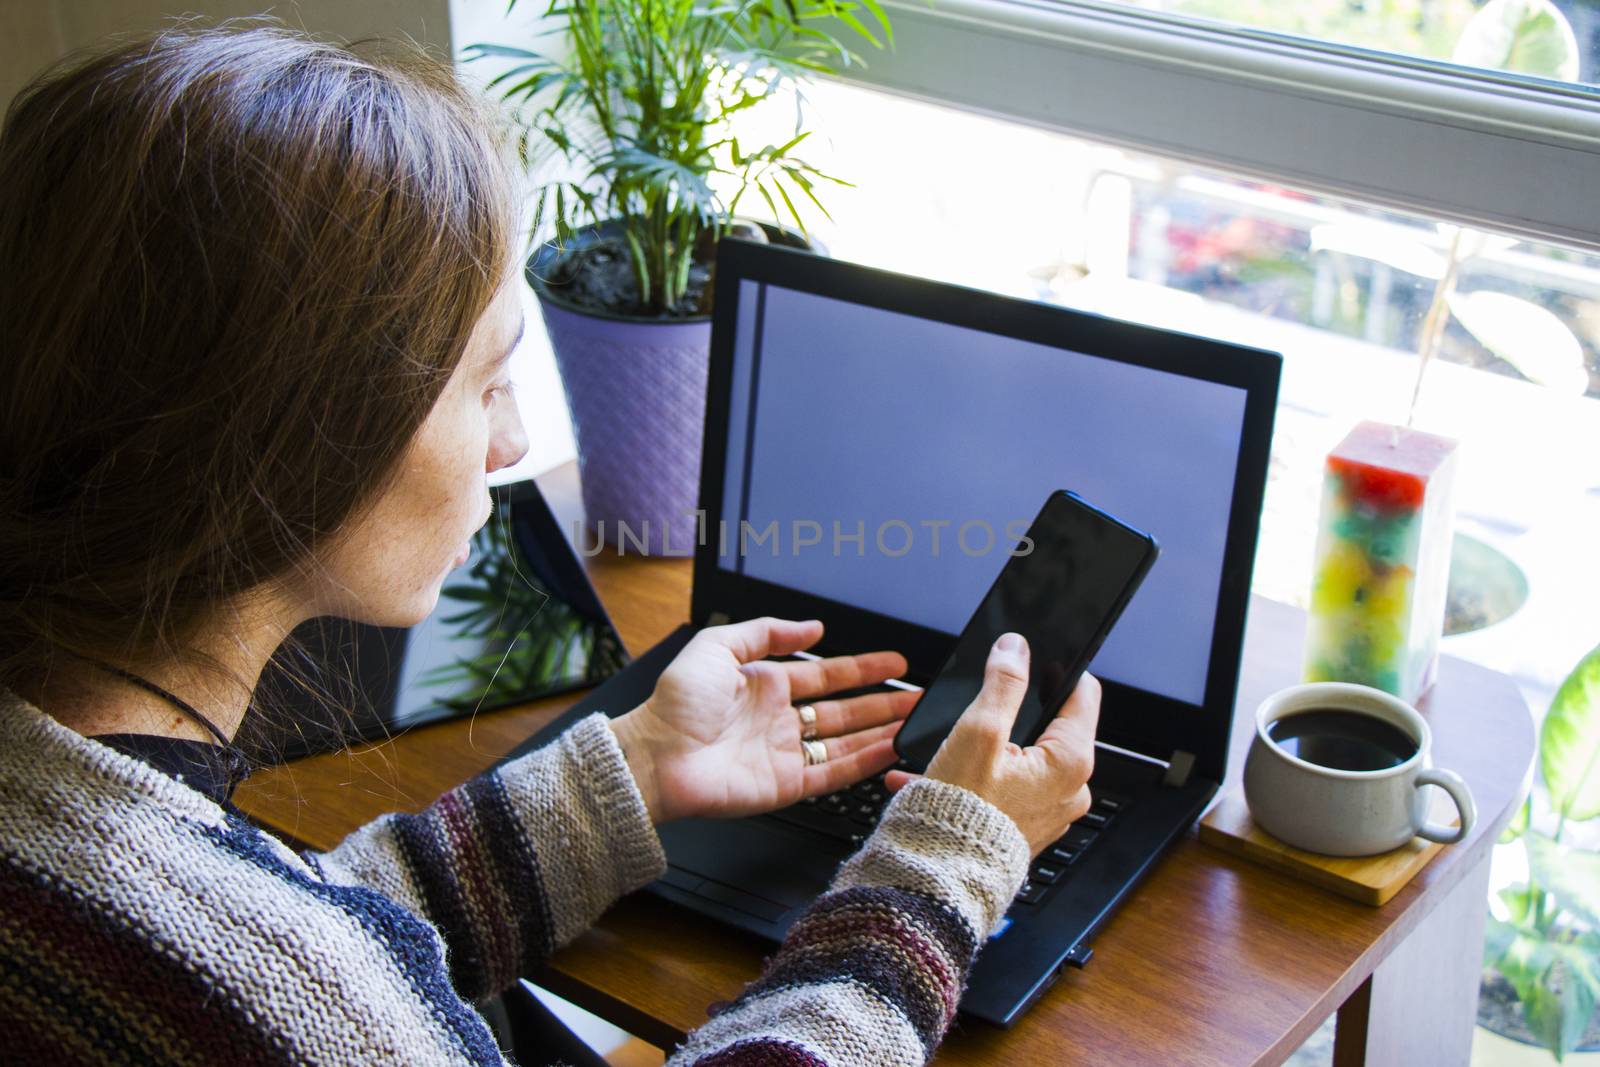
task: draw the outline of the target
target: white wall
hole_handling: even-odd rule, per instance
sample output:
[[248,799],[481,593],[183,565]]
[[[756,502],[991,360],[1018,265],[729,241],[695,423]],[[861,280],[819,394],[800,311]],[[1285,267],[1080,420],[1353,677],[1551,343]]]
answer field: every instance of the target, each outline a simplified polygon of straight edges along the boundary
[[[529,454],[522,462],[490,479],[498,483],[534,476],[577,455],[568,408],[534,295],[525,288],[523,304],[526,323],[524,338],[512,360],[511,373],[530,444]],[[468,46],[477,43],[498,43],[548,53],[560,47],[560,35],[548,33],[551,24],[541,17],[548,5],[544,0],[522,0],[508,13],[505,0],[449,0],[451,34],[457,56]],[[488,59],[461,64],[460,70],[467,79],[481,85],[518,61]],[[488,90],[497,99],[498,90]]]

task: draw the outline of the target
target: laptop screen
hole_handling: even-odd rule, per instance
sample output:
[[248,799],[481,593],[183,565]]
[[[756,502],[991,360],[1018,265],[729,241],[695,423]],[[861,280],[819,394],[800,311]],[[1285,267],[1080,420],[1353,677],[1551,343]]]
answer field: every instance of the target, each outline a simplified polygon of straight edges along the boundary
[[1067,488],[1159,540],[1162,555],[1090,669],[1107,679],[1196,706],[1203,705],[1246,411],[1245,388],[1025,340],[743,278],[739,283],[717,560],[718,567],[955,635],[960,631],[1050,491]]

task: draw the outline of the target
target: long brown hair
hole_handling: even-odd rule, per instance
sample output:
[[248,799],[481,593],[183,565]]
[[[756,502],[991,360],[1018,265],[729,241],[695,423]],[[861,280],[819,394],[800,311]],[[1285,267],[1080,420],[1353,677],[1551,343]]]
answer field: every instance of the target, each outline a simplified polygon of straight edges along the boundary
[[386,482],[462,355],[469,334],[504,278],[515,245],[515,188],[484,107],[448,70],[413,47],[343,48],[272,26],[175,29],[62,62],[18,94],[0,130],[0,681],[35,670],[57,650],[121,660],[182,653],[209,612],[226,599],[302,567]]

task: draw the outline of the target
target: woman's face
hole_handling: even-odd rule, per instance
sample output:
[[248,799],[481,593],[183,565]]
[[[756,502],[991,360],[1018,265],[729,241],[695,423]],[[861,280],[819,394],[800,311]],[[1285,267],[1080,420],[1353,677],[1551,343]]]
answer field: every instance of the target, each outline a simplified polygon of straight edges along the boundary
[[489,519],[490,503],[486,474],[518,462],[529,447],[508,379],[510,354],[522,334],[523,322],[517,282],[506,282],[472,332],[464,357],[413,440],[394,482],[347,530],[323,560],[324,571],[311,595],[317,614],[331,614],[383,626],[413,626],[432,611],[448,571],[466,562],[469,538]]

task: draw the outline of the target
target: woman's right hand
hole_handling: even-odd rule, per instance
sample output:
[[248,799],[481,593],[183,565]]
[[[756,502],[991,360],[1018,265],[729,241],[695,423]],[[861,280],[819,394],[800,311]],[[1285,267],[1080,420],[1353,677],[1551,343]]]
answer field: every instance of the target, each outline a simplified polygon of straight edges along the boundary
[[[1062,835],[1069,825],[1088,811],[1091,801],[1087,783],[1092,771],[1101,688],[1094,676],[1084,673],[1066,703],[1034,744],[1023,749],[1009,739],[1028,682],[1029,658],[1026,640],[1016,633],[1006,633],[991,647],[981,692],[953,727],[926,770],[926,776],[968,789],[1004,812],[1018,825],[1034,856]],[[885,782],[892,791],[909,782],[913,776],[894,770]]]

